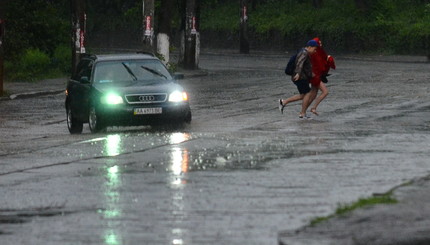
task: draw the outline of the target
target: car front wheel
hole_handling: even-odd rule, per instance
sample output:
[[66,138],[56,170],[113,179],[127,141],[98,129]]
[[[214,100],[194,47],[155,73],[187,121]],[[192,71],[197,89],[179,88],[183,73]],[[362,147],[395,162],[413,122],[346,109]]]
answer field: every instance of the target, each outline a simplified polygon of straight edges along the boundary
[[189,124],[190,122],[191,124],[192,119],[192,115],[191,111],[188,111],[188,112],[184,120],[185,122]]
[[91,106],[89,112],[89,126],[90,130],[92,133],[96,133],[104,130],[105,128],[105,127],[100,117],[97,113],[96,108],[93,106]]
[[67,108],[66,111],[67,119],[67,123],[68,129],[71,134],[78,134],[82,133],[83,127],[83,123],[79,121],[74,117],[71,109]]

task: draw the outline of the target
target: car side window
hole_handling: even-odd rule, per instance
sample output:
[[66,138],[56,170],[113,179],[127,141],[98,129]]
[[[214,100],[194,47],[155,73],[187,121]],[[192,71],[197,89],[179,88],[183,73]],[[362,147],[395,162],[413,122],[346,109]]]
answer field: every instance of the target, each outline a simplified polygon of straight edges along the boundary
[[74,80],[80,81],[82,77],[87,77],[89,80],[91,77],[92,69],[93,65],[93,61],[92,60],[84,59],[80,61],[77,67],[77,68],[76,72],[72,78]]

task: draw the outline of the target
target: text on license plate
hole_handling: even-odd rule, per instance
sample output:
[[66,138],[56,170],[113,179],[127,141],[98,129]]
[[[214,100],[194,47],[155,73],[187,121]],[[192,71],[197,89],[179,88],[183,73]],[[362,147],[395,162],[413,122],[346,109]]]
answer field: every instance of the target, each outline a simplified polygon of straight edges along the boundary
[[156,114],[160,114],[162,113],[162,109],[161,107],[158,107],[154,108],[135,108],[134,111],[134,115],[141,115]]

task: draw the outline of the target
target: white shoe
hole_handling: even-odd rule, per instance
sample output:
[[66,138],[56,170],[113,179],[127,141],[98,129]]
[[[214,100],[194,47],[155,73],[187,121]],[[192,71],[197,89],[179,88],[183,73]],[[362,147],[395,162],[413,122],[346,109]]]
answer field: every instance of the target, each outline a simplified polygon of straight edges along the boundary
[[281,98],[279,101],[279,106],[278,106],[281,113],[282,115],[283,113],[283,112],[285,105],[283,105],[282,100]]

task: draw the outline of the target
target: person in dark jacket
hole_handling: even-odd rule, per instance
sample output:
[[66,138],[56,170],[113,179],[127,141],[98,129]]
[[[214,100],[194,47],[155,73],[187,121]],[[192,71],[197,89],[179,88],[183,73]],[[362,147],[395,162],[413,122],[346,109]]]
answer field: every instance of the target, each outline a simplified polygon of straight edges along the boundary
[[300,100],[302,100],[302,108],[299,117],[302,118],[306,117],[306,112],[310,104],[310,99],[313,94],[316,94],[318,88],[314,86],[310,87],[310,82],[313,76],[312,67],[310,56],[312,54],[316,51],[318,44],[315,40],[310,40],[302,50],[297,54],[295,70],[292,80],[297,87],[299,94],[291,97],[285,100],[279,99],[279,108],[282,114],[284,109],[284,108],[288,103]]

